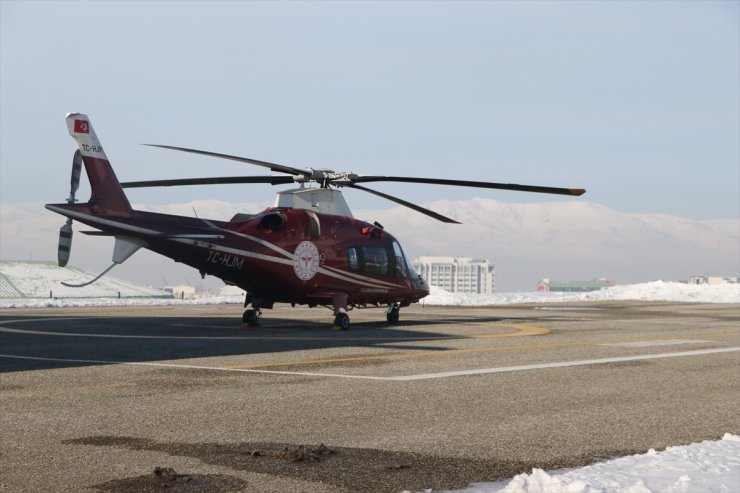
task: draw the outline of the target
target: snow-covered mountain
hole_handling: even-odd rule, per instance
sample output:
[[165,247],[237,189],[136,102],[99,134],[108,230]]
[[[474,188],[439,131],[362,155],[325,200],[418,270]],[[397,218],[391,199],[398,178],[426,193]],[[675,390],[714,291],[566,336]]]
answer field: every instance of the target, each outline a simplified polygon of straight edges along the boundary
[[[460,225],[444,224],[400,206],[387,209],[354,211],[355,217],[380,223],[400,240],[408,256],[432,255],[463,256],[488,259],[496,265],[496,291],[531,291],[541,278],[575,280],[605,277],[621,283],[686,279],[692,275],[737,275],[740,270],[740,220],[696,220],[671,215],[621,213],[597,204],[582,201],[566,202],[511,204],[478,198],[464,201],[437,201],[424,206],[462,222]],[[41,203],[0,204],[0,260],[51,260],[56,258],[57,234],[65,219],[44,209]],[[221,284],[209,278],[201,282],[195,270],[149,252],[141,251],[115,270],[118,277],[150,285],[178,284],[186,282],[216,286]],[[233,203],[218,201],[198,201],[190,203],[161,206],[136,205],[141,209],[206,218],[227,220],[238,212],[257,212],[271,204]],[[71,262],[87,269],[99,272],[110,264],[112,239],[75,234]]]
[[740,220],[697,220],[663,214],[643,214],[623,213],[589,202],[566,202],[511,204],[478,198],[465,201],[438,201],[425,205],[433,210],[464,223],[460,225],[444,225],[401,207],[378,211],[357,211],[356,215],[378,221],[398,237],[409,255],[446,255],[485,258],[496,264],[497,290],[531,290],[542,277],[563,280],[589,279],[605,277],[624,284],[662,279],[677,280],[700,274],[736,275],[740,269]]

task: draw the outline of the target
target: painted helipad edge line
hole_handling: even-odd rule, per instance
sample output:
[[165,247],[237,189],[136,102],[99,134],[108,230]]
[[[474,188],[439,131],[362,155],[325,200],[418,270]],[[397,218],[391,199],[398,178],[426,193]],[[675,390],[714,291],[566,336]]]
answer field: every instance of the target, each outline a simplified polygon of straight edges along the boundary
[[571,367],[621,362],[681,357],[740,351],[740,347],[731,347],[729,348],[723,348],[689,351],[655,354],[632,356],[558,362],[483,369],[446,372],[414,375],[398,377],[392,377],[393,380],[403,381],[407,381],[475,375],[542,369]]
[[126,365],[204,370],[215,371],[318,377],[388,381],[409,381],[426,380],[465,376],[490,374],[542,369],[559,368],[644,360],[704,355],[740,351],[740,347],[710,349],[654,354],[559,362],[468,370],[401,376],[379,376],[336,374],[312,372],[297,372],[251,369],[245,369],[201,366],[197,365],[183,365],[167,363],[113,361],[97,360],[53,358],[0,354],[0,358],[23,360],[48,361],[108,365]]

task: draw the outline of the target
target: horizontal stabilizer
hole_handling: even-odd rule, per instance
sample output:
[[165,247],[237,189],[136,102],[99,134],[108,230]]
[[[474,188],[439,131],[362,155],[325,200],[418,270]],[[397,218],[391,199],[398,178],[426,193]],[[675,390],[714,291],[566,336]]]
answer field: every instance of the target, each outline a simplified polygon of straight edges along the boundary
[[[161,233],[157,234],[148,235],[152,238],[177,239],[192,239],[196,240],[205,239],[224,239],[225,235],[221,234],[179,233]],[[90,236],[95,236],[108,237],[117,236],[113,233],[102,231],[81,231],[81,233]]]

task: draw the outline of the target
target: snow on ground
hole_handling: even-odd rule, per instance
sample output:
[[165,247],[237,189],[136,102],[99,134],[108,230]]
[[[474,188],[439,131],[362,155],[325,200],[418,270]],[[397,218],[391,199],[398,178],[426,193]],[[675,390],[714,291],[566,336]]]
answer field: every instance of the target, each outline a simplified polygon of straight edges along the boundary
[[[0,308],[28,307],[109,306],[190,304],[234,304],[243,302],[243,294],[231,294],[187,300],[161,299],[156,297],[168,296],[166,292],[105,276],[92,285],[81,288],[69,288],[62,285],[61,281],[79,283],[92,279],[94,274],[79,269],[58,267],[49,262],[3,262],[0,266]],[[531,292],[497,293],[485,295],[454,293],[432,286],[430,295],[421,301],[428,305],[455,306],[475,306],[529,303],[562,303],[567,302],[625,300],[713,303],[740,303],[740,284],[708,284],[696,285],[672,282],[657,281],[648,283],[618,286],[587,293],[547,293]],[[12,287],[3,286],[3,278],[12,281]],[[13,286],[21,293],[11,294]],[[120,292],[121,299],[117,299]]]
[[0,299],[0,309],[7,308],[37,308],[89,307],[98,306],[103,307],[140,306],[198,305],[227,304],[244,304],[244,295],[238,297],[230,296],[216,296],[183,300],[171,298],[117,298],[113,297],[103,298],[62,298],[30,299]]
[[[105,276],[93,284],[79,288],[64,286],[62,282],[77,284],[85,283],[93,279],[97,274],[73,267],[62,268],[51,262],[26,262],[2,261],[0,265],[0,306],[6,306],[10,305],[25,306],[24,303],[38,304],[39,299],[29,300],[35,298],[88,298],[169,297],[172,295],[158,289],[139,285],[110,276]],[[1,298],[17,298],[14,300],[6,300]]]
[[465,306],[496,305],[527,303],[543,303],[622,300],[716,303],[740,303],[740,284],[688,284],[672,282],[656,281],[648,283],[618,286],[591,292],[579,293],[551,293],[529,292],[477,294],[451,293],[432,285],[430,295],[422,301],[430,305],[461,305]]
[[576,469],[564,470],[549,473],[535,468],[531,473],[518,475],[509,481],[496,483],[478,483],[456,493],[670,493],[740,493],[740,436],[727,434],[720,440],[703,442],[686,446],[668,447],[665,451],[657,452],[652,449],[643,454],[624,457]]

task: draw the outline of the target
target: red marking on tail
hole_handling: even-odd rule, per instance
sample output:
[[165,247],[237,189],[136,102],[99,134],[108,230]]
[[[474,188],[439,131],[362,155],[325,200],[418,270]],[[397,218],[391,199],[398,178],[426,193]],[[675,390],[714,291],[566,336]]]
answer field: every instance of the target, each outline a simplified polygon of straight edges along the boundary
[[127,216],[132,215],[132,209],[126,196],[87,116],[79,113],[67,114],[67,124],[70,135],[77,141],[91,187],[92,192],[89,204],[94,213],[104,215]]
[[87,121],[79,120],[74,120],[74,132],[77,133],[89,133],[89,125]]

